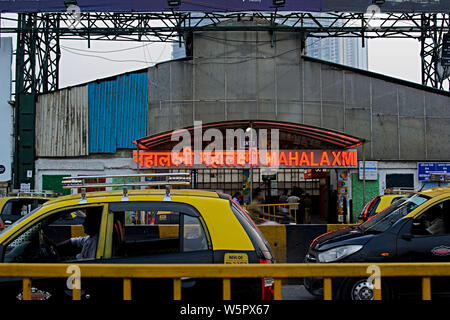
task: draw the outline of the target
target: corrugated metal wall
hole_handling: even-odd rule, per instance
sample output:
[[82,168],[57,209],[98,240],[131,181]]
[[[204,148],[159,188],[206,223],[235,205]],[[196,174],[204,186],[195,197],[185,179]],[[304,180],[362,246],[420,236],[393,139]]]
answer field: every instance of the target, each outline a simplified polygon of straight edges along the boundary
[[39,96],[36,105],[36,157],[72,157],[88,155],[88,90],[87,86],[82,86],[62,90]]
[[147,82],[148,80],[147,73],[132,73],[119,76],[114,80],[91,83],[88,85],[89,97],[89,153],[115,153],[117,149],[124,148],[134,148],[133,141],[146,135],[147,111]]
[[371,141],[365,147],[366,159],[377,160],[426,160],[447,161],[450,153],[450,144],[438,142],[450,141],[450,94],[366,72],[362,72],[309,58],[301,58],[299,47],[300,39],[293,33],[274,33],[273,44],[269,34],[249,32],[205,32],[194,36],[194,58],[160,64],[149,69],[149,99],[148,132],[152,134],[191,125],[194,120],[201,120],[205,123],[225,120],[248,119],[273,119],[307,124],[342,131]]

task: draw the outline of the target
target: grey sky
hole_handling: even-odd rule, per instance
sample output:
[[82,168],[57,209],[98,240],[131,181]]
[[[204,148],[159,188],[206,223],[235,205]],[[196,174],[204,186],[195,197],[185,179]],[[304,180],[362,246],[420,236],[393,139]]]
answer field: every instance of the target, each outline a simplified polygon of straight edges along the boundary
[[[70,86],[134,70],[145,68],[152,65],[156,62],[171,60],[171,44],[167,43],[115,42],[92,42],[91,48],[87,48],[87,41],[61,41],[62,54],[60,65],[60,87]],[[373,39],[368,41],[369,53],[369,70],[375,72],[419,83],[421,82],[420,45],[418,41],[413,39]],[[2,26],[11,25],[9,21],[1,20]],[[15,49],[15,38],[13,34],[13,46]]]
[[[86,42],[80,41],[64,41],[62,45],[62,54],[60,76],[60,86],[65,87],[129,71],[136,70],[150,66],[157,62],[171,60],[171,44],[155,43],[151,44],[116,42],[94,42],[89,50]],[[369,43],[369,70],[410,81],[420,83],[421,79],[420,50],[420,45],[418,41],[413,39],[371,39]]]

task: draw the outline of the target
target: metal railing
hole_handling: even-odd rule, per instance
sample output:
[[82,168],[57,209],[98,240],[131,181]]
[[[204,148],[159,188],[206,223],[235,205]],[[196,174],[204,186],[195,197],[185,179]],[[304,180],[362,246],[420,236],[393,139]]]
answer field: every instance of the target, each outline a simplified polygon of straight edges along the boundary
[[[204,279],[223,279],[223,300],[231,300],[231,279],[248,278],[274,278],[274,300],[282,300],[282,279],[295,278],[306,278],[310,277],[323,278],[324,288],[324,300],[332,300],[332,278],[343,278],[347,277],[358,278],[367,278],[372,275],[370,271],[374,264],[336,263],[329,264],[263,264],[229,265],[207,264],[196,265],[190,264],[178,265],[168,264],[162,265],[82,264],[78,265],[80,279],[87,278],[114,278],[123,279],[123,300],[131,300],[132,279],[159,279],[164,278],[173,279],[173,300],[181,300],[181,279],[185,277]],[[450,276],[450,263],[382,263],[374,265],[380,270],[379,279],[381,285],[381,277],[422,277],[422,300],[431,300],[431,277]],[[7,277],[22,278],[23,286],[23,300],[31,300],[32,278],[67,278],[71,275],[74,265],[64,264],[0,264],[0,277]],[[81,294],[82,280],[79,285],[73,287],[73,300],[81,300]],[[382,300],[381,287],[374,289],[374,300]]]
[[[260,218],[268,219],[268,220],[277,222],[284,218],[280,213],[282,209],[286,209],[289,216],[295,221],[297,221],[297,213],[299,209],[300,203],[282,203],[278,204],[264,204],[256,205],[261,211]],[[242,205],[248,212],[250,205]]]

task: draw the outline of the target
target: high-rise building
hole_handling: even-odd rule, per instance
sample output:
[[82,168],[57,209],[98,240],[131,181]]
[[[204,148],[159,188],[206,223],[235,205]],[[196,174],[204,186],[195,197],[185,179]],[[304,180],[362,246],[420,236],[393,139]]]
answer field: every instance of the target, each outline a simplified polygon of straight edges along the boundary
[[[306,47],[305,54],[312,57],[327,61],[349,66],[361,69],[368,70],[368,48],[367,39],[365,42],[365,46],[362,45],[362,39],[358,37],[352,38],[337,37],[335,38],[311,38],[306,39]],[[186,55],[185,49],[183,43],[181,46],[177,43],[172,45],[172,59],[177,59],[185,57]],[[209,24],[206,20],[199,25]],[[314,15],[320,18],[320,12]],[[289,24],[289,21],[282,21],[286,24]]]
[[361,69],[368,70],[368,55],[367,40],[364,48],[362,45],[362,40],[359,38],[308,38],[306,42],[306,50],[305,54],[309,56],[328,61]]

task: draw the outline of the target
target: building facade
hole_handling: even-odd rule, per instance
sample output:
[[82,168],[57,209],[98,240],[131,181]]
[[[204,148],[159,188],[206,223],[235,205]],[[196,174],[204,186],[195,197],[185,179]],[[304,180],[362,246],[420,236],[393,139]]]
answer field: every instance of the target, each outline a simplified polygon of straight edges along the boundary
[[[345,170],[325,170],[325,176],[308,178],[304,169],[287,169],[268,182],[257,172],[253,177],[253,185],[265,188],[267,197],[278,197],[283,190],[299,186],[311,193],[318,208],[326,201],[328,208],[334,208],[342,195],[348,212],[346,222],[352,222],[363,206],[372,196],[384,193],[388,188],[405,187],[420,189],[423,183],[419,178],[418,164],[424,162],[448,162],[450,146],[441,141],[449,141],[450,93],[359,69],[304,56],[300,50],[301,38],[299,34],[279,31],[272,36],[264,32],[201,32],[193,35],[193,57],[166,62],[147,69],[39,96],[36,105],[36,186],[45,189],[52,187],[65,175],[84,174],[125,174],[135,172],[137,167],[132,157],[133,141],[145,136],[191,126],[197,121],[207,123],[238,120],[271,120],[302,124],[337,131],[365,139],[367,143],[357,147],[358,159],[375,162],[375,175],[361,179],[357,168]],[[244,170],[220,170],[209,168],[198,174],[196,187],[229,192],[238,191],[242,186]],[[56,107],[60,116],[54,118],[44,115]],[[49,101],[62,101],[61,106]],[[57,146],[59,141],[65,141],[63,146]]]

